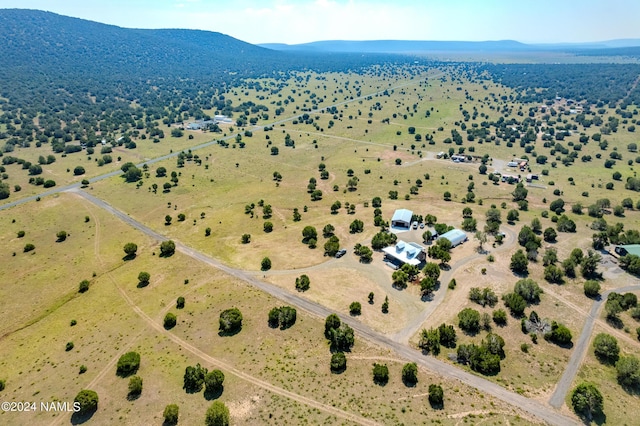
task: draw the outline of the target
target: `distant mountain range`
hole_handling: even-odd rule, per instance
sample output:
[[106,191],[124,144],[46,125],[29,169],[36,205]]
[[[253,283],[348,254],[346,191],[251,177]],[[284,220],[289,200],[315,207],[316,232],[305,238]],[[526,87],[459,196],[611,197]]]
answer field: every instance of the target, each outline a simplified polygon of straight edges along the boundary
[[473,42],[469,41],[423,41],[401,40],[351,41],[338,40],[322,41],[292,45],[277,43],[267,43],[257,45],[266,48],[281,51],[314,52],[369,53],[385,53],[410,54],[436,52],[512,52],[535,51],[568,51],[575,52],[596,49],[610,49],[636,47],[640,46],[640,39],[621,39],[600,42],[580,43],[527,44],[512,40],[488,41]]

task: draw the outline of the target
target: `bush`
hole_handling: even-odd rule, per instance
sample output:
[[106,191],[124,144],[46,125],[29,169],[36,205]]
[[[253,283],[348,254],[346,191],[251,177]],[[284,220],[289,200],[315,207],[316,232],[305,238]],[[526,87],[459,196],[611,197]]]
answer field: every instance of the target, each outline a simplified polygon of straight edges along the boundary
[[503,326],[507,324],[507,317],[506,313],[503,309],[499,309],[494,311],[493,312],[493,321],[498,325]]
[[24,247],[23,251],[26,253],[27,252],[29,252],[35,250],[35,245],[31,243],[27,243]]
[[135,257],[138,248],[136,244],[130,242],[125,244],[123,248],[127,258],[131,258]]
[[119,359],[117,365],[117,375],[124,377],[131,375],[136,373],[139,368],[140,364],[140,357],[139,353],[135,352],[129,352],[122,355]]
[[168,330],[174,328],[177,322],[177,318],[175,314],[169,312],[165,315],[164,320],[164,328]]
[[346,355],[342,352],[335,352],[331,358],[330,368],[332,373],[341,373],[345,371],[347,366],[346,363]]
[[522,316],[527,305],[526,301],[519,294],[515,293],[507,293],[502,296],[502,300],[504,301],[505,306],[509,308],[511,313],[514,317],[518,317]]
[[183,388],[189,393],[196,393],[200,391],[204,383],[204,380],[207,373],[207,369],[200,366],[200,363],[195,366],[187,366],[183,378],[184,383]]
[[519,294],[523,299],[529,303],[538,303],[540,300],[539,295],[543,293],[543,291],[536,282],[531,279],[522,279],[515,283],[514,293]]
[[470,308],[466,308],[458,313],[459,327],[463,330],[469,333],[475,333],[479,331],[480,327],[480,316],[479,312]]
[[150,274],[147,272],[143,271],[139,273],[138,278],[138,285],[139,287],[143,287],[148,285],[150,281]]
[[551,327],[551,331],[545,334],[545,339],[559,345],[566,345],[570,343],[572,338],[571,332],[567,327],[562,324],[557,323],[556,321],[552,321]]
[[176,308],[179,309],[183,309],[185,305],[185,298],[181,296],[177,298],[176,304]]
[[310,280],[308,276],[304,274],[297,278],[296,279],[295,284],[295,288],[299,291],[307,291],[310,287]]
[[444,399],[443,389],[440,385],[431,384],[429,387],[429,394],[428,399],[431,406],[435,408],[439,408],[443,407]]
[[239,309],[235,308],[231,308],[221,312],[219,319],[219,329],[222,334],[235,334],[241,330],[243,317]]
[[593,417],[602,413],[603,405],[603,397],[595,385],[582,382],[572,391],[571,400],[574,411],[580,416],[584,417],[590,421]]
[[66,231],[62,230],[64,231],[60,231],[56,234],[57,240],[57,242],[61,242],[65,241],[68,235]]
[[162,242],[160,247],[161,257],[168,257],[172,256],[175,252],[175,243],[171,240],[167,240],[169,241],[164,241]]
[[640,385],[640,360],[632,355],[630,356],[621,357],[615,364],[618,382],[623,386],[627,388],[633,388],[637,389]]
[[128,392],[129,390],[128,397],[130,398],[139,396],[141,394],[143,386],[143,380],[139,376],[135,375],[130,378],[128,386]]
[[205,426],[228,426],[230,422],[230,417],[229,410],[224,403],[219,401],[215,401],[208,409],[206,413],[205,422]]
[[67,342],[66,346],[65,347],[65,351],[71,351],[74,347],[74,343],[72,342]]
[[288,328],[295,324],[297,317],[297,313],[296,309],[288,306],[278,307],[271,309],[268,315],[268,322],[271,327],[275,328],[279,327],[283,330]]
[[354,316],[362,314],[361,313],[361,304],[358,302],[352,302],[349,307],[350,314]]
[[374,363],[373,368],[373,379],[374,383],[383,386],[387,384],[389,379],[389,373],[388,368],[386,364],[382,364]]
[[222,392],[225,377],[222,371],[216,369],[211,371],[206,374],[204,378],[205,390],[206,393],[211,393],[213,394]]
[[268,257],[264,257],[261,262],[261,270],[264,271],[271,269],[271,261]]
[[90,283],[88,280],[84,280],[80,282],[79,287],[79,293],[83,293],[89,290]]
[[179,409],[178,405],[174,404],[170,404],[165,407],[163,414],[164,420],[164,422],[168,425],[176,425],[178,422],[179,413]]
[[79,409],[78,413],[81,415],[85,415],[93,412],[97,410],[99,399],[98,395],[95,391],[89,390],[81,390],[74,399],[74,403],[79,403]]
[[600,292],[601,286],[598,281],[592,280],[587,280],[584,284],[584,294],[588,297],[593,298],[598,296]]
[[614,337],[608,334],[603,333],[599,333],[595,338],[593,344],[595,356],[603,363],[608,364],[614,364],[618,360],[619,356],[620,350],[618,346],[617,341]]
[[405,385],[410,386],[414,386],[418,381],[417,375],[418,371],[416,363],[408,363],[403,366],[402,373],[402,380]]

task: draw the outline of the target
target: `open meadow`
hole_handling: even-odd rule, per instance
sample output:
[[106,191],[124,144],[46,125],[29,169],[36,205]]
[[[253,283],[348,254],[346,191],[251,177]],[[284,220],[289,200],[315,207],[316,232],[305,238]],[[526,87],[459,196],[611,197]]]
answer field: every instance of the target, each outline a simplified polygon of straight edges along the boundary
[[[92,181],[80,189],[130,218],[135,228],[73,192],[62,192],[0,211],[1,315],[0,380],[7,380],[3,400],[71,401],[81,388],[96,390],[101,401],[89,424],[161,424],[166,404],[180,405],[180,424],[201,424],[214,398],[226,402],[235,424],[534,424],[542,421],[530,411],[421,366],[416,386],[404,385],[400,375],[406,360],[357,334],[343,373],[330,372],[331,352],[324,332],[324,318],[298,307],[296,324],[284,330],[268,326],[269,311],[286,303],[248,284],[247,275],[364,325],[380,336],[424,351],[423,355],[476,375],[578,422],[568,393],[560,409],[549,402],[579,346],[578,340],[598,299],[585,296],[585,280],[597,280],[601,295],[628,286],[640,291],[638,278],[624,271],[608,250],[613,242],[640,244],[640,184],[633,186],[640,164],[635,127],[638,106],[589,106],[558,98],[543,105],[518,101],[516,92],[461,64],[434,68],[416,65],[374,67],[360,74],[299,72],[288,79],[248,80],[224,93],[227,101],[241,106],[232,123],[221,126],[219,132],[186,131],[178,138],[169,134],[195,118],[161,126],[168,135],[158,143],[138,137],[135,150],[114,146],[111,163],[98,167],[96,154],[74,153],[43,166],[42,176],[62,186],[124,167],[125,174]],[[427,257],[440,273],[432,290],[421,289],[422,272],[403,282],[372,243],[386,229],[396,209],[410,209],[419,223],[433,215],[433,224],[396,234],[398,238],[421,244],[432,254],[439,243],[424,241],[423,233],[441,227],[465,228],[468,241],[450,250],[450,259]],[[572,388],[584,380],[595,383],[604,396],[605,424],[632,424],[638,393],[624,391],[616,382],[615,367],[598,365],[590,345]],[[476,344],[496,334],[504,340],[498,370],[486,375],[460,361],[460,345]],[[593,330],[616,336],[626,354],[638,354],[640,347],[632,310],[616,312],[621,328],[602,307]],[[198,364],[225,372],[224,392],[214,397],[183,391],[184,368]],[[129,351],[139,352],[144,389],[138,398],[127,398],[127,380],[116,375],[117,358]],[[570,342],[554,343],[540,333],[521,330],[534,311],[542,321],[561,323],[570,333]],[[513,292],[517,281],[532,279],[542,291],[518,313],[508,309],[502,297]],[[0,413],[2,424],[69,423],[70,413]],[[28,172],[17,163],[5,165],[7,184],[23,187],[9,201],[40,193],[42,187],[28,184]],[[425,331],[452,324],[458,342],[435,352],[424,342]],[[217,332],[220,312],[233,306],[243,313],[242,331],[232,336]],[[461,330],[458,314],[465,309],[477,310],[484,324],[472,332]],[[5,153],[34,163],[51,151],[45,144]],[[174,255],[163,256],[160,241],[139,229],[144,226],[179,245]],[[390,371],[387,385],[372,384],[372,363],[385,363]],[[430,383],[443,385],[445,402],[441,410],[429,405]],[[483,306],[469,299],[472,289],[490,289],[496,299]],[[199,261],[185,247],[217,260],[240,276]],[[527,260],[525,271],[514,270],[513,256],[519,249]],[[374,248],[371,261],[360,259],[355,249],[361,246]],[[136,243],[137,255],[125,257],[124,244]],[[505,173],[524,180],[521,186],[501,180]],[[296,289],[296,278],[309,277],[309,289]],[[164,327],[168,312],[177,315],[176,326]],[[494,321],[498,310],[506,311],[506,324]],[[89,282],[88,291],[77,292],[82,280]],[[85,173],[73,177],[77,165],[85,166]],[[528,164],[522,167],[509,165],[515,158]],[[607,242],[594,249],[597,234]],[[346,250],[344,257],[334,257],[338,247]],[[176,308],[177,298],[185,297],[184,307]],[[465,156],[464,161],[451,161],[453,154]],[[140,174],[129,180],[130,166]],[[210,141],[215,142],[201,149],[189,149]],[[583,265],[595,258],[591,272]],[[146,162],[173,152],[173,157]]]

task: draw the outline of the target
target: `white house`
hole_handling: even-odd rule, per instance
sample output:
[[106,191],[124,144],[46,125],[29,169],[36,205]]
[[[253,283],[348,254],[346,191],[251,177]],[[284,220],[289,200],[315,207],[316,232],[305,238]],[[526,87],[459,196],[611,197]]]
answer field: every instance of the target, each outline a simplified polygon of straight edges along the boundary
[[386,257],[393,261],[403,263],[401,264],[407,263],[416,266],[420,264],[426,257],[425,252],[423,247],[413,242],[405,242],[401,240],[398,240],[395,246],[384,247],[383,251]]
[[391,227],[407,228],[408,229],[410,228],[412,216],[413,216],[413,212],[411,210],[403,209],[399,209],[395,211],[391,221]]

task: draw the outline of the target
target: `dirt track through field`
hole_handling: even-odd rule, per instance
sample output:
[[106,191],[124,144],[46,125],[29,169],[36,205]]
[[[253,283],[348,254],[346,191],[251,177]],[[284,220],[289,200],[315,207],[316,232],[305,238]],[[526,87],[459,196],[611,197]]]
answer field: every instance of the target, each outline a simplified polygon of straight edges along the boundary
[[[459,381],[495,397],[551,424],[558,425],[575,425],[576,421],[559,413],[545,405],[508,390],[497,384],[432,357],[423,356],[420,352],[394,340],[347,316],[341,316],[341,320],[351,326],[360,337],[377,345],[395,352],[402,358],[412,361],[436,374]],[[283,289],[260,280],[248,272],[232,268],[198,251],[175,240],[176,249],[196,260],[218,269],[250,285],[311,314],[322,318],[334,312],[324,306],[310,301]],[[121,291],[122,295],[136,313],[140,316],[153,328],[184,348],[206,361],[259,386],[314,407],[334,413],[362,424],[375,424],[371,421],[342,411],[302,396],[284,390],[248,375],[227,364],[215,359],[167,331],[147,315],[129,299],[125,292]],[[156,232],[124,213],[114,208],[102,200],[76,188],[72,191],[124,221],[145,234],[160,241],[164,241],[168,238]]]

